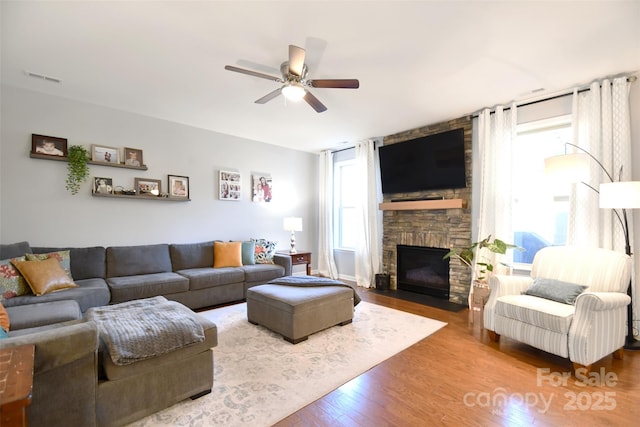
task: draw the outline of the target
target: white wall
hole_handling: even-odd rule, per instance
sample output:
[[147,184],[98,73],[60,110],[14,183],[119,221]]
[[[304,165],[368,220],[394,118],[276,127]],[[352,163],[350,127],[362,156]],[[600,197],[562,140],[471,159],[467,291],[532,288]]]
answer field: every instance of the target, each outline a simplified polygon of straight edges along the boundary
[[[293,150],[121,111],[6,86],[2,86],[0,160],[0,242],[5,243],[27,240],[33,245],[105,246],[256,238],[261,237],[278,240],[278,249],[289,249],[289,234],[282,229],[284,216],[301,216],[305,231],[296,233],[297,247],[314,251],[317,247],[317,197],[318,155]],[[30,159],[31,133],[67,138],[69,145],[79,144],[89,148],[91,144],[142,149],[147,171],[91,165],[91,176],[112,177],[115,185],[132,188],[135,176],[160,180],[165,191],[168,174],[189,176],[191,202],[172,202],[91,197],[91,184],[86,182],[76,196],[65,190],[66,162]],[[218,173],[220,169],[238,170],[242,175],[242,201],[220,201],[217,196]],[[273,179],[273,201],[269,203],[251,202],[251,177],[252,173],[270,173]]]

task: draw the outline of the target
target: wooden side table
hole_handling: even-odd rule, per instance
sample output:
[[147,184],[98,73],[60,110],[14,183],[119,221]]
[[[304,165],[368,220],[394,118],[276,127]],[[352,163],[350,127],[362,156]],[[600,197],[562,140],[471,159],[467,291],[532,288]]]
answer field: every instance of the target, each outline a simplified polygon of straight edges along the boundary
[[12,427],[16,426],[25,427],[28,425],[27,420],[27,410],[32,398],[32,389],[35,345],[25,345],[11,348],[0,349],[0,425],[4,427]]
[[488,285],[474,282],[472,286],[471,293],[469,297],[469,323],[474,324],[474,317],[476,312],[479,312],[480,316],[480,327],[483,328],[483,315],[484,307],[489,297],[490,293],[490,289]]
[[292,263],[293,266],[298,265],[306,265],[306,274],[311,276],[311,252],[301,251],[292,254],[288,251],[285,250],[281,251],[277,251],[277,253],[283,255],[287,255],[291,257]]

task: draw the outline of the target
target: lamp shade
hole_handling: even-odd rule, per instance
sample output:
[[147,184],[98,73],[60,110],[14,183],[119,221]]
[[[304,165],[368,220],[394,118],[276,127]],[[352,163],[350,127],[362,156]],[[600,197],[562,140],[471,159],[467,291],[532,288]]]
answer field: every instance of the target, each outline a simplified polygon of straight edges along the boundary
[[589,155],[581,153],[567,154],[550,157],[545,159],[545,174],[552,182],[563,183],[569,183],[586,182],[589,178]]
[[640,181],[626,181],[620,182],[604,183],[600,184],[599,193],[599,208],[628,209],[640,208]]
[[305,90],[301,85],[294,83],[287,83],[282,87],[281,92],[287,100],[295,102],[299,101],[305,96],[306,92]]
[[283,226],[284,230],[289,231],[301,231],[303,230],[302,223],[302,218],[298,217],[285,217],[284,219]]

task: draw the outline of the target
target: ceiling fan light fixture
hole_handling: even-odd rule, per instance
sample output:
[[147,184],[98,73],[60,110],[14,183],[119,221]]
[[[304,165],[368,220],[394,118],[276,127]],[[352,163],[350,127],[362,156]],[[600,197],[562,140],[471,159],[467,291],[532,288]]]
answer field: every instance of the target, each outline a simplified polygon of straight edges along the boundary
[[290,101],[294,102],[298,102],[305,96],[306,92],[304,88],[300,84],[296,83],[287,83],[282,87],[281,91],[285,98]]

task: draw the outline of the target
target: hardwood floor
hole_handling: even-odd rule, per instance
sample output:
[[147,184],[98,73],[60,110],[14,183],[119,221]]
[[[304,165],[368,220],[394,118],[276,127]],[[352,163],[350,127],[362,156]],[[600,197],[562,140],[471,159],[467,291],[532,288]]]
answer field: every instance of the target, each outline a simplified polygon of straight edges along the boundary
[[446,327],[391,358],[278,423],[278,427],[297,426],[423,426],[432,425],[455,426],[636,426],[640,419],[640,352],[625,350],[623,361],[609,356],[594,364],[589,385],[573,376],[561,380],[572,371],[570,361],[503,337],[499,343],[490,342],[486,331],[481,331],[477,316],[474,324],[468,324],[468,310],[454,313],[373,293],[366,290],[359,290],[362,300],[446,322]]

